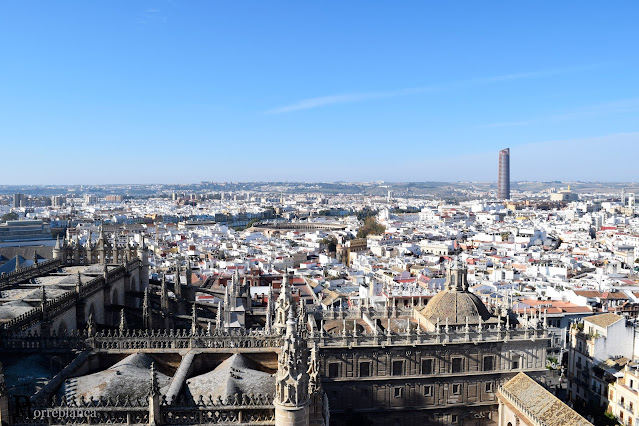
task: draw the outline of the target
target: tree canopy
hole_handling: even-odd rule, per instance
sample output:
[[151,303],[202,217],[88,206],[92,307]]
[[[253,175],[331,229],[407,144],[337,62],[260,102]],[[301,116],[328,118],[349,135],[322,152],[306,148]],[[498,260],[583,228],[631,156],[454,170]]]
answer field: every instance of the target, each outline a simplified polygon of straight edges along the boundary
[[3,224],[4,223],[9,220],[16,220],[20,217],[19,216],[17,213],[13,212],[10,212],[5,214],[0,218],[0,220]]
[[364,225],[358,230],[357,235],[358,238],[365,238],[369,235],[375,235],[384,234],[386,227],[378,222],[373,216],[370,216],[365,219]]

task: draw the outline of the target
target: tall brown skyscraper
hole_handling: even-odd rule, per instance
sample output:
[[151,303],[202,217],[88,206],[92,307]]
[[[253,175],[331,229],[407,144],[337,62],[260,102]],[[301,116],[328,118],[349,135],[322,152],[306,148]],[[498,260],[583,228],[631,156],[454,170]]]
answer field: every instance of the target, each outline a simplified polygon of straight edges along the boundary
[[498,183],[498,191],[497,195],[499,199],[510,199],[510,152],[509,148],[505,148],[507,149],[502,149],[499,153],[499,160]]

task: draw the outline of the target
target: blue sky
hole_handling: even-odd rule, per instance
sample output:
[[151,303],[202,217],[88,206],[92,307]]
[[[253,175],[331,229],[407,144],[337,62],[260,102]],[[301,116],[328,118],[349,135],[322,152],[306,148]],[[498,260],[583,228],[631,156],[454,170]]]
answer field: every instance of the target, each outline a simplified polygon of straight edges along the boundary
[[204,180],[229,181],[247,180],[358,181],[496,180],[498,149],[511,147],[512,180],[575,180],[638,181],[639,125],[639,2],[473,1],[314,1],[30,1],[0,1],[0,138],[4,160],[0,169],[0,184],[129,183],[186,183]]

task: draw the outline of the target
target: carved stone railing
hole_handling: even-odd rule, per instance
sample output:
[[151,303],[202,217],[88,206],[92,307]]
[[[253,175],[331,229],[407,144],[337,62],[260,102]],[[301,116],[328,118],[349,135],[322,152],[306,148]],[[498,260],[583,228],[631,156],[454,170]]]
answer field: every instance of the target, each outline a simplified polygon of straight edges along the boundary
[[327,320],[334,319],[354,319],[361,318],[363,313],[367,314],[372,318],[405,317],[413,315],[413,307],[407,307],[395,308],[389,307],[375,308],[355,307],[347,309],[341,309],[337,308],[331,309],[321,309],[310,307],[308,307],[309,312],[313,314],[318,319],[323,319]]
[[199,332],[193,333],[189,330],[150,331],[133,330],[122,333],[109,331],[105,333],[99,333],[87,339],[87,345],[97,352],[104,351],[173,350],[204,348],[217,349],[223,349],[281,348],[281,336],[275,332],[267,332],[241,329],[237,331],[225,331]]
[[208,396],[206,399],[202,395],[198,400],[190,404],[183,400],[172,403],[163,398],[161,408],[163,424],[235,424],[258,425],[275,425],[273,396],[265,395],[244,394],[244,395],[235,394],[226,398]]
[[[136,258],[124,265],[120,265],[113,269],[108,271],[106,281],[104,276],[98,276],[80,285],[79,294],[74,290],[64,293],[46,302],[45,311],[48,318],[54,317],[63,312],[76,303],[80,299],[86,298],[98,291],[104,290],[105,282],[112,282],[117,280],[126,274],[138,268],[140,263],[140,259]],[[0,330],[13,331],[26,330],[44,319],[44,317],[41,307],[34,307],[33,309],[22,314],[2,324]],[[59,267],[61,263],[58,259],[50,260],[37,265],[43,265],[47,264],[49,269]],[[38,276],[45,272],[42,267],[38,266],[39,273],[33,275]]]
[[108,351],[168,350],[195,349],[254,349],[267,348],[275,350],[281,347],[281,336],[274,331],[269,333],[260,330],[216,331],[208,332],[204,331],[193,333],[189,330],[152,331],[127,329],[123,332],[112,330],[96,333],[92,336],[88,335],[86,331],[76,331],[71,333],[59,334],[54,331],[46,335],[24,331],[5,332],[0,339],[0,351],[11,352],[29,352],[67,350],[80,350],[89,349],[97,352]]
[[12,285],[22,282],[41,275],[47,273],[60,267],[62,263],[60,259],[52,259],[37,263],[29,267],[7,273],[0,274],[0,290]]
[[36,333],[29,332],[23,332],[5,333],[0,340],[0,351],[5,352],[24,352],[62,350],[81,350],[85,348],[87,336],[86,332],[78,331],[67,334],[58,334],[53,330],[51,334],[43,335]]
[[[113,398],[63,398],[59,400],[54,397],[48,404],[35,404],[26,397],[12,398],[10,406],[12,425],[40,424],[148,424],[152,409],[148,397],[142,398],[117,397]],[[163,424],[173,425],[178,424],[275,425],[273,398],[268,395],[236,394],[225,398],[201,397],[196,401],[187,401],[183,399],[173,402],[158,396],[157,405]]]
[[412,328],[407,331],[384,333],[384,332],[360,334],[347,330],[345,335],[342,331],[338,334],[319,333],[315,332],[309,337],[318,343],[320,348],[366,346],[372,347],[379,346],[426,345],[440,345],[473,343],[519,341],[528,341],[538,339],[549,339],[547,330],[539,328],[514,328],[486,327],[470,326],[467,332],[463,328],[446,331],[444,327],[440,327],[440,332],[428,332]]
[[74,291],[69,291],[47,301],[45,305],[45,313],[43,313],[42,307],[36,307],[2,324],[2,329],[8,331],[16,331],[25,330],[36,324],[46,318],[52,318],[64,312],[73,305],[77,303],[78,297],[77,293]]

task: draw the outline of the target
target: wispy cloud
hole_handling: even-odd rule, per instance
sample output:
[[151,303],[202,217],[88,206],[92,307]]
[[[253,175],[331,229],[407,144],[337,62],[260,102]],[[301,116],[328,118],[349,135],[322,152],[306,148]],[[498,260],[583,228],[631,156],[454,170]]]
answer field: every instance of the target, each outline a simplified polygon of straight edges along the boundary
[[145,10],[139,15],[137,19],[137,23],[142,25],[151,24],[163,24],[168,21],[168,17],[164,14],[158,9],[151,8]]
[[502,122],[490,123],[479,126],[480,127],[488,128],[511,127],[524,126],[543,123],[554,122],[558,122],[581,119],[603,115],[629,113],[639,113],[639,98],[631,98],[627,99],[617,100],[594,105],[587,106],[563,113],[544,116],[526,120]]
[[420,87],[416,88],[409,88],[389,91],[369,92],[358,93],[340,94],[317,97],[305,99],[289,105],[272,109],[265,111],[266,114],[277,114],[310,109],[337,104],[361,102],[371,100],[397,97],[415,94],[435,91],[440,89],[433,87]]
[[400,97],[431,92],[451,90],[462,88],[509,81],[541,78],[573,72],[581,71],[601,66],[602,65],[585,65],[580,67],[559,68],[527,72],[515,73],[450,82],[435,86],[429,86],[399,89],[395,90],[337,94],[315,97],[304,99],[285,106],[273,108],[263,112],[266,114],[279,114],[312,109],[339,104],[363,102],[373,100]]

